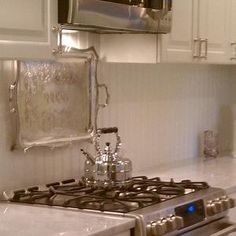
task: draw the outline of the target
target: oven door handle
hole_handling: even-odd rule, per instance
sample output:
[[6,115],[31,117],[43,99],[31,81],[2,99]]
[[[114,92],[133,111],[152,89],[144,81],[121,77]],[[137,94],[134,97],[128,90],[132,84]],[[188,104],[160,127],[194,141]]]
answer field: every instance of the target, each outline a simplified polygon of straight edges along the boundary
[[218,233],[211,234],[211,236],[227,236],[229,233],[236,232],[236,224],[235,224],[233,225],[232,225],[224,229],[217,232]]

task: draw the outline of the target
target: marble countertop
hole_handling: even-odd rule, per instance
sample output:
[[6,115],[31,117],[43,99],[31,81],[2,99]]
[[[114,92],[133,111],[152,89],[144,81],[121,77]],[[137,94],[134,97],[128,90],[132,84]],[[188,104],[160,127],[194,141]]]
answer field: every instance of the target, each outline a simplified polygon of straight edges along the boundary
[[155,167],[146,170],[134,172],[133,176],[144,175],[151,177],[159,177],[164,180],[170,180],[172,177],[175,181],[179,181],[185,179],[189,179],[193,181],[203,181],[208,182],[209,186],[218,187],[225,189],[229,194],[235,192],[236,192],[236,158],[225,156],[227,157],[221,157],[213,159],[200,159],[170,164],[170,165]]
[[5,236],[54,236],[86,236],[90,235],[97,236],[106,236],[115,235],[134,227],[135,223],[135,219],[113,216],[107,216],[98,214],[78,212],[78,210],[69,210],[38,206],[34,206],[15,204],[0,203],[0,235]]

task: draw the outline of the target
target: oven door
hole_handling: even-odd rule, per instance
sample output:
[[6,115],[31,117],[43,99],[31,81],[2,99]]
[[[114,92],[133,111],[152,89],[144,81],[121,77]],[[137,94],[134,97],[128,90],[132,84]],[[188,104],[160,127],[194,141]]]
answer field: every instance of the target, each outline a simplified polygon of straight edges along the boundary
[[224,217],[223,219],[217,220],[205,225],[198,228],[192,230],[181,235],[188,236],[229,236],[236,236],[236,222],[231,222],[228,217]]

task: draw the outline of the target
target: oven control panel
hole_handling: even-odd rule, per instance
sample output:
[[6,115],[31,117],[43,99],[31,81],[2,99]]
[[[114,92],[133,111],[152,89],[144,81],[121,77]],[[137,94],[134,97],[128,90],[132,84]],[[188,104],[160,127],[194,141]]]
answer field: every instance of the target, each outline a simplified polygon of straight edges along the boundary
[[205,211],[204,204],[203,200],[197,200],[199,201],[195,201],[175,208],[175,214],[183,218],[184,222],[184,227],[187,227],[193,225],[202,221],[205,219]]
[[165,235],[174,231],[177,231],[202,221],[205,219],[205,214],[204,201],[202,200],[198,200],[193,202],[179,206],[174,209],[175,214],[164,217],[156,221],[153,221],[148,224],[147,223],[146,230],[147,236],[160,236]]
[[211,217],[221,213],[227,210],[236,206],[235,200],[230,198],[225,195],[220,195],[211,197],[206,200],[201,199],[178,206],[174,208],[174,214],[172,214],[150,222],[146,225],[146,236],[158,236],[167,235],[175,231],[178,232],[178,231],[196,224],[201,222]]

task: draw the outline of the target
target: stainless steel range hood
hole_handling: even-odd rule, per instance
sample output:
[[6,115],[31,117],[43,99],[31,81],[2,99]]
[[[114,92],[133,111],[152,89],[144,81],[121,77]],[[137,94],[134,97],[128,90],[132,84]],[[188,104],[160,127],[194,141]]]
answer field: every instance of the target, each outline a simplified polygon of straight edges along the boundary
[[99,33],[150,33],[154,34],[159,33],[167,33],[171,31],[172,9],[172,0],[96,0],[58,0],[58,20],[62,27],[94,32]]

